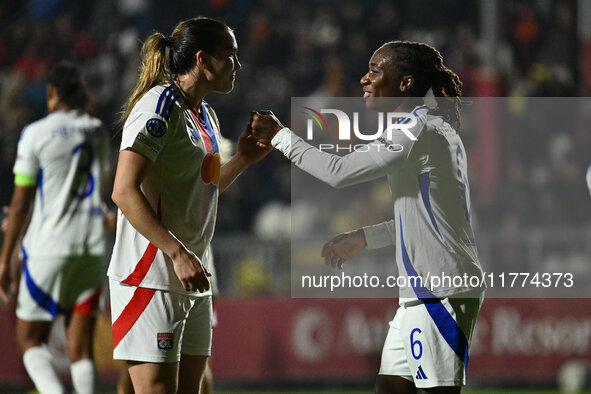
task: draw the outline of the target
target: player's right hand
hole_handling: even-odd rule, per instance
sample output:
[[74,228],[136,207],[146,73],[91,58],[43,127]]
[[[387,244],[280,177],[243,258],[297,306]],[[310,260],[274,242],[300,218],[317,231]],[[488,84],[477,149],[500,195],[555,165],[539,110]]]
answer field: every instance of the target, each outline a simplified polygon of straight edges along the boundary
[[358,229],[350,232],[342,233],[334,237],[323,246],[321,254],[324,257],[326,265],[330,265],[334,268],[342,269],[345,262],[356,255],[367,246],[364,233],[362,229]]
[[258,145],[264,148],[271,146],[271,141],[276,134],[284,127],[271,110],[260,110],[251,112],[250,125],[252,134],[257,141]]
[[203,292],[209,290],[210,286],[208,278],[211,274],[206,270],[197,256],[191,252],[185,249],[175,258],[173,260],[173,265],[175,273],[186,291],[196,291]]

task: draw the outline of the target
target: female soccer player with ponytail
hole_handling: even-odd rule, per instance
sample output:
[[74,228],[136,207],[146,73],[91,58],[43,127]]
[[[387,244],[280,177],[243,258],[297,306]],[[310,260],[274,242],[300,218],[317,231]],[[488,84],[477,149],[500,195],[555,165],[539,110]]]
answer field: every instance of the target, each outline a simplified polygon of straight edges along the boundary
[[[416,124],[405,131],[413,134],[413,140],[401,130],[394,130],[391,140],[386,133],[363,149],[341,157],[316,150],[282,125],[272,114],[254,115],[251,126],[261,146],[272,145],[303,170],[335,187],[342,187],[387,176],[392,193],[394,219],[378,225],[339,235],[325,245],[322,252],[326,263],[340,268],[345,261],[366,247],[375,248],[395,244],[399,275],[408,277],[406,281],[415,285],[400,289],[400,306],[392,322],[383,348],[381,364],[376,384],[376,393],[458,393],[464,384],[469,355],[468,350],[472,331],[482,302],[483,288],[472,288],[468,282],[458,287],[449,285],[433,287],[427,282],[409,281],[410,277],[469,277],[482,275],[470,218],[470,199],[464,146],[456,130],[460,127],[459,109],[462,84],[456,74],[445,66],[438,51],[427,44],[397,41],[384,44],[371,56],[368,73],[361,78],[367,108],[374,110],[406,113]],[[398,149],[390,150],[383,147],[395,143]]]
[[211,294],[205,253],[212,237],[215,223],[218,193],[226,189],[244,169],[267,154],[269,149],[258,148],[247,127],[239,139],[235,156],[222,167],[220,163],[220,136],[218,120],[212,108],[203,99],[210,92],[228,93],[232,90],[236,72],[240,69],[235,38],[232,30],[222,23],[212,19],[199,17],[180,22],[169,38],[154,32],[145,42],[142,49],[142,68],[138,83],[124,106],[122,140],[112,198],[120,209],[116,241],[109,269],[113,327],[114,358],[128,361],[130,375],[136,392],[197,393],[211,346]]

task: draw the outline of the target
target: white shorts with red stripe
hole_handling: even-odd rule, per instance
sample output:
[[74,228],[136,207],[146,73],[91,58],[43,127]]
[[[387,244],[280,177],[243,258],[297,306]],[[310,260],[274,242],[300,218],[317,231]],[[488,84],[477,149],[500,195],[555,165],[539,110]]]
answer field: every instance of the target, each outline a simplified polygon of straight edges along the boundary
[[99,304],[105,272],[102,256],[75,256],[44,258],[29,258],[25,250],[23,248],[22,255],[24,261],[17,302],[16,314],[19,319],[27,321],[51,321],[61,314],[67,315],[71,313],[76,313],[84,315],[92,315],[99,312]]
[[110,287],[114,359],[159,363],[180,361],[181,354],[203,356],[209,356],[211,352],[212,326],[212,307],[211,296],[197,296],[132,286],[110,279],[109,283]]

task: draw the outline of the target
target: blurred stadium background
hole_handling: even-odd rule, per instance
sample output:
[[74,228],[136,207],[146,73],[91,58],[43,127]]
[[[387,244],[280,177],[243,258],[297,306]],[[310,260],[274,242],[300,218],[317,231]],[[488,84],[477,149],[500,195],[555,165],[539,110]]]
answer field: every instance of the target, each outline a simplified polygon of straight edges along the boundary
[[[282,119],[289,120],[290,97],[321,96],[360,96],[359,80],[366,71],[369,57],[381,43],[398,38],[430,43],[441,51],[448,66],[459,74],[467,97],[579,97],[576,102],[585,104],[591,90],[591,0],[463,0],[367,1],[175,0],[3,0],[0,5],[0,205],[8,205],[12,191],[12,167],[20,131],[28,123],[45,115],[44,71],[55,62],[68,58],[82,65],[94,99],[94,113],[112,127],[114,153],[119,143],[116,122],[121,105],[136,81],[141,42],[153,28],[168,35],[176,22],[199,14],[219,18],[235,29],[242,64],[233,93],[208,97],[219,116],[224,136],[235,141],[254,108],[272,109]],[[305,214],[306,207],[290,210],[290,165],[279,153],[273,152],[266,160],[254,166],[221,196],[214,248],[219,290],[216,305],[219,323],[214,332],[213,369],[217,387],[228,392],[244,392],[243,388],[285,390],[297,388],[304,392],[352,389],[371,390],[387,325],[396,308],[393,299],[290,299],[290,218]],[[472,124],[462,130],[469,158],[473,210],[483,265],[543,267],[545,271],[571,271],[588,284],[591,278],[591,200],[583,178],[591,157],[590,105],[578,123],[542,133],[531,119],[521,119],[521,132]],[[586,298],[536,299],[491,298],[485,302],[471,353],[468,387],[472,393],[512,388],[573,391],[591,384],[591,302]],[[20,392],[31,388],[14,341],[14,304],[0,305],[0,392]],[[112,363],[108,313],[100,317],[96,348],[103,390],[113,390],[120,365]],[[355,212],[343,212],[336,221],[315,212],[315,219],[334,233],[351,229]],[[64,354],[63,337],[58,328],[53,345],[56,352]]]

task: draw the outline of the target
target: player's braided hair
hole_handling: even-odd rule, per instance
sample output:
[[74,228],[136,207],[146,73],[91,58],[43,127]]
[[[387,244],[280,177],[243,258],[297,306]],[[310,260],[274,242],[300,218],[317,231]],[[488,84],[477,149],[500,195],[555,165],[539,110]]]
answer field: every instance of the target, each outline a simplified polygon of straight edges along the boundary
[[123,107],[123,113],[121,119],[122,123],[126,120],[133,107],[145,93],[149,91],[154,86],[165,83],[173,76],[186,74],[196,65],[196,53],[201,50],[215,55],[219,48],[227,39],[231,29],[223,23],[214,19],[203,17],[196,17],[178,23],[169,38],[158,32],[151,34],[144,43],[141,50],[141,62],[139,80]]
[[432,46],[422,43],[406,41],[392,41],[383,45],[391,50],[394,62],[398,70],[404,75],[410,75],[414,76],[413,94],[418,97],[424,96],[431,87],[436,97],[443,97],[447,99],[438,99],[438,109],[434,113],[440,113],[446,121],[457,129],[460,127],[460,116],[462,83],[457,75],[443,64],[443,59],[440,53]]
[[82,79],[80,69],[72,63],[63,61],[56,64],[50,69],[46,77],[46,82],[55,88],[60,102],[73,109],[80,109],[87,112],[90,101],[90,95],[86,86]]

